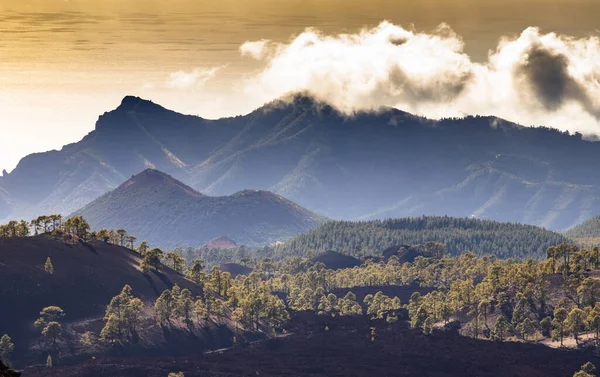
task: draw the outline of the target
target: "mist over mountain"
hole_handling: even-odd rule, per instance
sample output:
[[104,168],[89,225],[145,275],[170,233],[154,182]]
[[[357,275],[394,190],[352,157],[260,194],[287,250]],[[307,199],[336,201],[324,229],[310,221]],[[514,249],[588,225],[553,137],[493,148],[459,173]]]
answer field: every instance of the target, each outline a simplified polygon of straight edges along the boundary
[[564,229],[594,216],[600,206],[600,169],[596,162],[600,156],[600,145],[553,129],[524,127],[492,117],[473,117],[435,121],[417,117],[394,109],[346,116],[306,95],[295,95],[268,104],[244,116],[214,120],[179,114],[140,98],[126,97],[118,108],[101,116],[95,130],[79,141],[60,150],[26,156],[14,171],[0,178],[0,218],[27,218],[50,212],[71,213],[118,186],[128,178],[148,168],[161,170],[206,195],[230,195],[246,189],[269,190],[322,215],[338,219],[363,219],[431,215],[469,216],[534,224],[556,229]]
[[156,170],[149,169],[131,178],[114,190],[102,196],[73,214],[86,218],[94,229],[106,228],[111,229],[124,228],[142,240],[148,241],[151,245],[172,248],[178,245],[185,246],[198,246],[216,240],[227,240],[235,246],[235,241],[248,245],[264,245],[281,241],[314,228],[323,223],[325,219],[273,193],[257,190],[244,190],[229,196],[213,197],[204,195],[163,173]]

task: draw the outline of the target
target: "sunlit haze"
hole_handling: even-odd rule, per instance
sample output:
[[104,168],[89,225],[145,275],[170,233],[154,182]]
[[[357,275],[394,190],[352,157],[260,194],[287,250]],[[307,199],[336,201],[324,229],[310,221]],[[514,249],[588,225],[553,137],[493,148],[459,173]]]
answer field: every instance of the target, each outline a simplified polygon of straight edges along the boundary
[[[353,111],[387,105],[433,117],[452,116],[470,113],[491,113],[527,124],[547,125],[591,134],[598,128],[598,62],[592,59],[598,46],[597,34],[600,1],[592,0],[486,0],[402,0],[233,0],[211,1],[181,0],[164,1],[142,0],[0,0],[0,169],[13,170],[20,158],[30,153],[54,149],[78,140],[92,130],[99,115],[116,107],[125,95],[138,95],[180,112],[213,118],[244,113],[288,91],[309,89],[324,97],[331,97],[342,110]],[[524,103],[503,89],[505,74],[516,66],[489,68],[488,52],[497,50],[501,37],[517,39],[529,27],[540,27],[539,31],[531,30],[510,50],[506,50],[499,65],[521,59],[521,55],[507,56],[538,42],[563,54],[574,54],[567,68],[581,90],[557,110],[551,98],[524,108],[514,108],[512,103]],[[374,69],[389,73],[398,61],[402,72],[422,77],[418,82],[403,82],[402,87],[376,92],[361,85],[378,79],[370,76]],[[320,70],[351,74],[355,81],[344,83],[352,89],[339,99],[324,82],[317,87],[313,84]],[[405,31],[423,35],[403,51],[372,41],[380,36],[396,35]],[[315,49],[305,51],[288,44],[309,27],[315,29],[304,36],[316,39]],[[464,68],[466,90],[447,76],[450,72],[459,73]],[[494,98],[481,97],[481,90],[498,89]],[[357,34],[350,47],[341,33]],[[446,24],[456,35],[437,28],[442,23]],[[550,115],[538,116],[537,110],[553,110]],[[423,61],[408,61],[407,56],[419,56]],[[364,27],[372,38],[359,35]],[[335,56],[342,57],[346,63],[343,68]],[[428,94],[433,91],[442,95],[431,99]],[[363,48],[379,56],[363,55]],[[279,85],[279,80],[290,76],[285,85]],[[369,76],[364,78],[362,68],[369,69]],[[574,120],[570,126],[563,125],[567,119]],[[443,47],[436,47],[441,34]],[[311,65],[309,61],[320,61],[318,66]],[[431,49],[441,52],[431,56]],[[417,97],[404,95],[410,91]]]

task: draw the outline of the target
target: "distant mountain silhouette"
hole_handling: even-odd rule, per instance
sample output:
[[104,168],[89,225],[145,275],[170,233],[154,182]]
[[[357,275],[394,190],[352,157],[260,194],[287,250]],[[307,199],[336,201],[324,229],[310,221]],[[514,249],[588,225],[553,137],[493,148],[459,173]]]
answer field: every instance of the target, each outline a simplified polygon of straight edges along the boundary
[[244,189],[269,190],[330,218],[363,219],[428,215],[469,216],[527,223],[558,229],[566,229],[595,215],[600,207],[600,144],[548,128],[527,128],[492,117],[472,117],[434,121],[421,118],[393,109],[347,117],[303,94],[270,103],[244,116],[214,120],[179,114],[137,97],[126,97],[118,108],[101,116],[94,131],[79,142],[65,146],[62,150],[26,156],[14,171],[0,178],[0,218],[30,217],[53,212],[70,213],[117,186],[127,178],[147,168],[163,171],[208,195],[230,195]]
[[324,222],[324,218],[301,207],[278,195],[267,191],[251,190],[244,190],[230,196],[214,197],[203,195],[166,174],[152,169],[148,169],[131,178],[114,190],[102,196],[73,214],[82,216],[89,221],[93,229],[107,228],[112,229],[122,228],[137,236],[139,240],[146,240],[152,245],[171,248],[177,245],[186,246],[201,246],[223,234],[235,246],[235,241],[247,245],[263,245],[286,239],[316,227]]

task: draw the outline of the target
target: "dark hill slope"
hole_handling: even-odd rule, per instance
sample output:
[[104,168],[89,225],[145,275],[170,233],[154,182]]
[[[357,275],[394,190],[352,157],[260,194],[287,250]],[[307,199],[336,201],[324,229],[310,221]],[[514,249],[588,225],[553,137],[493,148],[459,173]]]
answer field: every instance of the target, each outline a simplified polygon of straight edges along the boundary
[[[196,295],[200,295],[202,291],[197,285],[189,281],[179,274],[167,268],[160,273],[154,272],[143,274],[138,268],[140,261],[139,255],[133,251],[117,246],[100,242],[67,244],[44,235],[27,238],[0,238],[0,334],[10,334],[16,346],[16,359],[26,351],[31,342],[40,335],[32,325],[42,308],[53,305],[60,306],[65,312],[64,323],[71,323],[93,318],[103,317],[106,306],[114,296],[118,294],[126,283],[133,288],[133,294],[147,301],[154,301],[162,291],[175,284],[190,289]],[[44,271],[44,262],[50,256],[54,269],[54,274],[49,274]]]
[[77,143],[66,146],[61,150],[27,156],[12,173],[0,178],[0,216],[7,218],[31,218],[42,213],[60,212],[66,215],[117,186],[127,178],[147,168],[155,168],[186,182],[195,189],[211,195],[228,195],[249,188],[272,191],[330,218],[363,219],[432,215],[468,216],[534,224],[557,229],[566,229],[593,216],[600,206],[600,144],[583,140],[580,135],[570,135],[546,128],[527,128],[492,117],[469,117],[462,119],[428,120],[390,109],[371,114],[359,113],[352,117],[344,117],[328,106],[299,95],[268,104],[245,116],[213,120],[178,114],[139,98],[126,97],[118,108],[101,116],[94,131]]
[[351,268],[361,265],[361,261],[354,257],[336,252],[332,251],[328,251],[319,254],[310,259],[311,262],[316,263],[323,263],[327,269],[336,270],[340,269]]
[[463,218],[441,217],[420,217],[364,222],[348,222],[340,221],[328,223],[275,247],[275,253],[280,256],[297,255],[305,256],[310,250],[331,250],[338,251],[344,248],[352,254],[357,254],[360,249],[362,253],[370,254],[375,251],[382,252],[391,246],[421,244],[431,241],[447,244],[450,254],[457,255],[465,251],[472,251],[478,254],[492,254],[502,258],[543,258],[548,247],[569,240],[560,234],[536,226]]
[[252,272],[251,268],[240,264],[234,263],[225,263],[220,265],[220,267],[221,271],[225,272],[229,272],[232,278],[234,278],[238,276],[239,275],[248,275]]
[[[589,361],[596,365],[600,364],[600,359],[591,353],[560,350],[539,345],[516,342],[495,342],[463,337],[449,331],[435,332],[429,336],[400,322],[391,325],[357,318],[321,316],[294,323],[299,327],[290,330],[294,334],[284,338],[271,339],[248,346],[241,346],[222,352],[183,358],[126,359],[119,358],[91,360],[80,365],[52,368],[33,368],[25,370],[23,377],[129,377],[133,376],[162,377],[174,372],[183,372],[186,377],[240,377],[244,376],[289,377],[303,376],[320,377],[354,377],[377,376],[412,377],[418,376],[437,377],[513,377],[570,377],[584,364]],[[374,340],[369,340],[373,328],[375,333]]]
[[237,242],[249,245],[263,245],[286,239],[316,227],[324,222],[323,218],[273,193],[255,190],[245,190],[230,196],[218,197],[209,197],[199,193],[168,175],[155,170],[148,169],[128,180],[116,189],[106,194],[74,213],[87,219],[94,229],[105,228],[122,228],[153,245],[169,248],[179,245],[184,246],[201,246],[218,236],[224,235]]

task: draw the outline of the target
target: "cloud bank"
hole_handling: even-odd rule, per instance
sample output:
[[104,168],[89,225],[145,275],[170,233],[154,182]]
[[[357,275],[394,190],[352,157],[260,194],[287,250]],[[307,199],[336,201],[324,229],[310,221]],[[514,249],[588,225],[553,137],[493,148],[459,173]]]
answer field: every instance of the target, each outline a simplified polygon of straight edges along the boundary
[[242,56],[261,61],[264,65],[261,70],[245,78],[242,88],[247,97],[260,104],[294,91],[308,91],[347,114],[389,106],[433,118],[473,115],[494,115],[526,125],[543,125],[586,134],[600,134],[600,39],[596,36],[578,39],[553,33],[545,34],[533,27],[526,29],[517,38],[503,38],[484,63],[475,62],[465,53],[463,40],[445,24],[429,34],[406,29],[388,22],[383,22],[376,27],[362,30],[354,34],[325,35],[317,30],[309,28],[286,43],[279,43],[267,40],[245,42],[239,49]]

